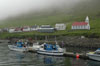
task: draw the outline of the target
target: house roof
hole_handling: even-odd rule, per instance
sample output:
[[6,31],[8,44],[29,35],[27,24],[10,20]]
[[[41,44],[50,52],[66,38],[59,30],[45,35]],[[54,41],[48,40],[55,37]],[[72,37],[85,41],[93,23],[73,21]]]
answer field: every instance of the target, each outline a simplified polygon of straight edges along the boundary
[[41,28],[53,28],[49,25],[42,25]]
[[60,24],[56,24],[56,26],[62,26],[66,25],[62,23]]
[[15,28],[15,31],[17,31],[21,30],[21,28]]
[[71,25],[74,26],[78,26],[87,25],[89,23],[83,22],[75,22]]

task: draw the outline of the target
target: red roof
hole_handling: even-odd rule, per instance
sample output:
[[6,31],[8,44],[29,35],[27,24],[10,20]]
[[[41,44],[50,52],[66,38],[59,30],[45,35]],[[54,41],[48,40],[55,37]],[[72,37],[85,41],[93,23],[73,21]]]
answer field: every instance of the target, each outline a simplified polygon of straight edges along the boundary
[[87,25],[89,23],[83,22],[75,22],[71,25],[74,26],[78,26]]

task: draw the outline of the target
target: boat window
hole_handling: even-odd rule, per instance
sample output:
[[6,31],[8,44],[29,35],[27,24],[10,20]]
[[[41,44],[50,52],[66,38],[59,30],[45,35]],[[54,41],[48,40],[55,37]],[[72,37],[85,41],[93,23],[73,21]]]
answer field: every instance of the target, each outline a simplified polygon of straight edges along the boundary
[[42,45],[41,48],[44,48]]
[[95,52],[95,54],[100,54],[100,52]]
[[54,45],[52,46],[53,50],[57,50],[57,47]]

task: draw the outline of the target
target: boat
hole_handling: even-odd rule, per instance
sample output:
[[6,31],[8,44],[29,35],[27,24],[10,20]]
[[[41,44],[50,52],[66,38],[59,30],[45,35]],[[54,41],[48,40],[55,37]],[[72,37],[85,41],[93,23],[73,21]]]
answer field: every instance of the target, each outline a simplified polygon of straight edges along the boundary
[[41,54],[50,55],[62,56],[64,54],[64,50],[61,48],[60,48],[58,44],[49,44],[45,43],[41,45],[37,52],[37,53]]
[[95,51],[93,52],[90,52],[86,54],[90,59],[100,61],[100,48]]
[[35,43],[33,43],[33,46],[29,46],[27,47],[29,51],[37,51],[40,47],[39,42]]
[[15,44],[13,45],[8,45],[9,49],[11,50],[25,52],[23,51],[28,51],[27,47],[24,45],[23,46],[23,42],[20,41]]
[[29,50],[25,47],[20,47],[13,45],[8,45],[9,49],[11,50],[24,52],[24,51],[28,51]]

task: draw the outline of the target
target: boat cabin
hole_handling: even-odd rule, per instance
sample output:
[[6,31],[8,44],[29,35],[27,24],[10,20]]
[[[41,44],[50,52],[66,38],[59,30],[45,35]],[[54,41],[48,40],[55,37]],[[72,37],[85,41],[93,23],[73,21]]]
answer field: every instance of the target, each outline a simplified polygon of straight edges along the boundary
[[45,44],[44,46],[44,50],[57,50],[58,47],[56,45],[50,44]]
[[23,42],[17,42],[17,47],[23,47]]

